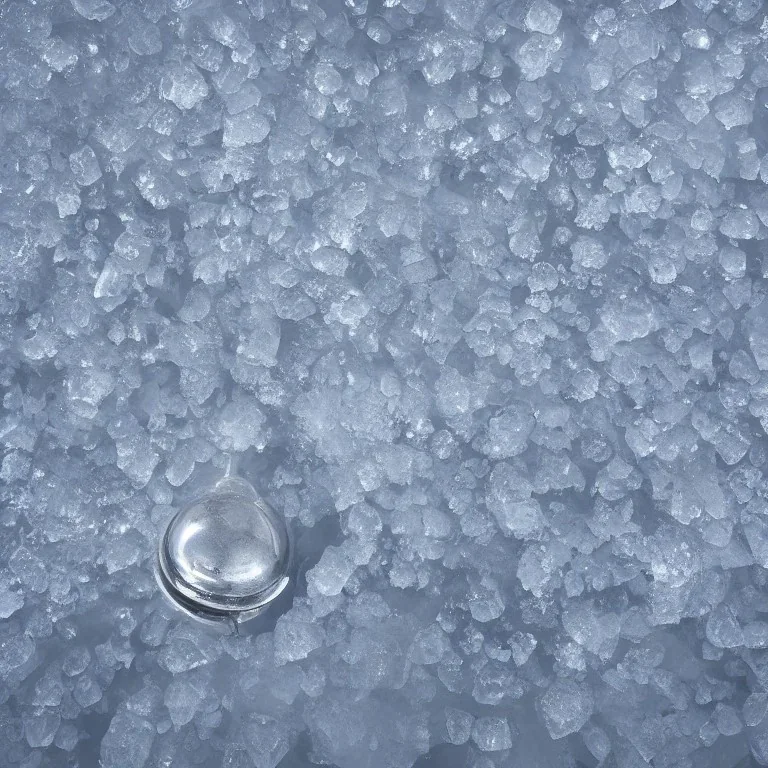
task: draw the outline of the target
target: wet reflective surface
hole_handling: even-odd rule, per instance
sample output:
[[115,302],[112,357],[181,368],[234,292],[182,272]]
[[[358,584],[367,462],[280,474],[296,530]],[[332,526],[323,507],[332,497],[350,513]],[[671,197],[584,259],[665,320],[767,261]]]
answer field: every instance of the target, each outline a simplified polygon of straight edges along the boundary
[[239,477],[226,477],[207,494],[176,514],[169,523],[159,544],[156,574],[160,587],[175,606],[197,619],[205,621],[245,621],[257,615],[284,590],[288,583],[291,546],[284,520],[261,499],[249,483]]

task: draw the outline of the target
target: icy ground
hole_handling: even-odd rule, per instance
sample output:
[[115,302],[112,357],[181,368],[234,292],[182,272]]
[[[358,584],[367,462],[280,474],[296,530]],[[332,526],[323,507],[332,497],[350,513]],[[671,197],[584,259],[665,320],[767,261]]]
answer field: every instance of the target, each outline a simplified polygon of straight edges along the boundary
[[[173,0],[1,0],[0,5],[0,655],[0,767],[5,768],[298,768],[317,764],[345,768],[727,768],[768,764],[768,126],[768,7],[760,0]],[[151,568],[158,532],[175,509],[218,477],[228,453],[240,455],[242,473],[289,519],[298,552],[296,592],[240,636],[213,633],[170,610],[157,593]]]

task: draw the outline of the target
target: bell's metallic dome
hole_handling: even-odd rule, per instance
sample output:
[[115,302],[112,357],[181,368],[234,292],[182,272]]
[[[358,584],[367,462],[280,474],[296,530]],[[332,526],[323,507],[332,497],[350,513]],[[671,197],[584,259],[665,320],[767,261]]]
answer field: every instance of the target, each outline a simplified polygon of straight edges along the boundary
[[289,580],[290,543],[285,523],[256,493],[246,481],[240,478],[227,476],[209,493],[182,510],[173,517],[160,541],[157,573],[160,586],[173,603],[195,617],[205,620],[247,620],[255,615],[284,590]]

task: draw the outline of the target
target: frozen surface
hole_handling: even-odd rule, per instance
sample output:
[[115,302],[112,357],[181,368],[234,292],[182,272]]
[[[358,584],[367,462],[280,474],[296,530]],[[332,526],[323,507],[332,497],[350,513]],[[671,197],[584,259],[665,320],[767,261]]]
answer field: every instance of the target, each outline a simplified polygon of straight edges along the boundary
[[[725,768],[768,765],[768,26],[762,0],[434,0],[2,0],[0,10],[0,759],[3,768],[297,768],[316,764],[345,768]],[[238,636],[212,633],[168,609],[154,585],[152,563],[158,533],[173,512],[221,474],[228,453],[239,454],[241,471],[289,521],[298,554],[293,595]]]

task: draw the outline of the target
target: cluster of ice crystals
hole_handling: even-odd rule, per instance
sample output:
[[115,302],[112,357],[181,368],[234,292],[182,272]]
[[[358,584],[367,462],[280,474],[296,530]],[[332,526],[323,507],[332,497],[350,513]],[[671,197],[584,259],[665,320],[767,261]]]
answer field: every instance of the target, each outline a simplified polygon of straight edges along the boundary
[[[24,768],[172,766],[394,768],[429,765],[544,768],[725,768],[768,764],[768,489],[768,9],[760,0],[127,0],[4,0],[0,16],[0,764]],[[219,477],[232,453],[243,473],[289,521],[296,550],[295,590],[273,610],[237,635],[215,634],[166,607],[151,576],[157,536],[175,510]]]

